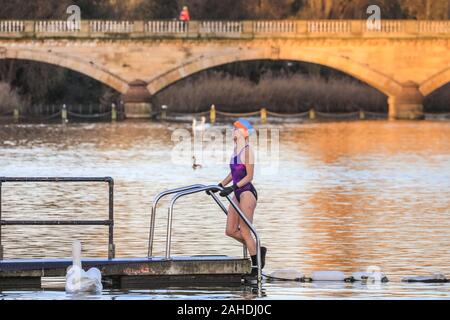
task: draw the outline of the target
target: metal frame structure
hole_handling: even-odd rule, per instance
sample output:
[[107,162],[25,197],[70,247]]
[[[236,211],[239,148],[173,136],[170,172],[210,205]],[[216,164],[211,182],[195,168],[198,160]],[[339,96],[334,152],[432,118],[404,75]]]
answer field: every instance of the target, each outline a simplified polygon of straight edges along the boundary
[[[108,226],[108,259],[113,259],[115,256],[115,247],[113,239],[114,231],[114,180],[110,177],[0,177],[0,260],[3,260],[3,250],[1,228],[8,225],[25,225],[29,226],[34,225],[74,225],[78,226],[85,225],[95,225],[99,226],[101,225]],[[1,198],[2,190],[2,185],[7,182],[21,182],[25,183],[30,182],[44,182],[55,183],[62,182],[60,183],[75,182],[107,182],[109,187],[108,192],[109,201],[108,202],[108,220],[2,220],[2,202]]]
[[[175,203],[180,197],[200,192],[205,192],[210,195],[222,210],[227,214],[227,210],[223,204],[214,193],[209,191],[216,190],[223,191],[222,187],[215,185],[209,185],[207,186],[198,184],[188,186],[174,189],[166,190],[157,195],[154,199],[152,206],[149,235],[148,257],[152,257],[154,233],[156,214],[156,208],[160,199],[165,196],[171,194],[175,194],[171,199],[168,210],[166,241],[166,253],[165,257],[169,260],[171,257],[170,253],[171,245],[173,210]],[[229,194],[226,198],[242,219],[249,228],[255,238],[257,249],[258,282],[261,282],[262,278],[261,259],[261,251],[260,238],[256,230],[239,207],[233,200]],[[247,251],[244,245],[243,251],[245,259],[247,257]]]
[[199,187],[203,187],[205,185],[198,184],[194,184],[192,185],[178,188],[166,190],[162,192],[155,196],[152,203],[150,223],[149,234],[148,251],[148,255],[149,259],[151,257],[153,252],[154,234],[156,214],[157,205],[160,200],[164,197],[168,195],[172,194],[191,189],[194,189]]
[[[156,215],[156,211],[158,202],[165,196],[183,191],[189,190],[205,186],[202,184],[194,184],[189,186],[172,189],[167,190],[162,192],[155,197],[152,203],[151,213],[150,226],[149,234],[148,249],[148,257],[150,258],[153,252],[154,234],[155,223]],[[228,214],[226,207],[223,204],[213,193],[210,194],[215,201],[226,215]],[[243,254],[244,258],[248,257],[247,253],[247,249],[245,245],[243,245]]]

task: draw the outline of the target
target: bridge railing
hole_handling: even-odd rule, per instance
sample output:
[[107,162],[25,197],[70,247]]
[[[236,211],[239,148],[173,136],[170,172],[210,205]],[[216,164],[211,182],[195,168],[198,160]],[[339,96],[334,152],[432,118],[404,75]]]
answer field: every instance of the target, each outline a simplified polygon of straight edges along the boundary
[[147,21],[144,25],[144,32],[147,33],[154,34],[158,34],[162,33],[164,34],[177,33],[175,34],[182,33],[186,33],[188,30],[188,24],[182,21]]
[[78,22],[67,21],[55,20],[50,20],[48,21],[36,21],[35,24],[35,32],[40,33],[55,33],[74,32],[79,31],[81,28],[81,24]]
[[450,21],[446,20],[448,21],[420,21],[419,24],[419,32],[422,33],[450,33]]
[[90,32],[99,33],[130,33],[134,32],[134,22],[132,21],[109,21],[99,20],[95,20],[93,21],[89,21],[89,28]]
[[380,33],[401,33],[405,31],[405,24],[401,22],[403,21],[397,20],[381,20],[378,26],[376,24],[374,25],[366,23],[365,23],[363,28],[364,32],[368,32],[369,33],[373,32]]
[[199,32],[202,33],[227,34],[230,33],[242,33],[243,31],[243,25],[242,21],[202,21],[200,23]]
[[323,20],[319,21],[307,21],[307,32],[310,33],[351,33],[352,29],[351,21],[345,20]]
[[296,33],[297,31],[297,22],[293,20],[272,20],[270,21],[254,21],[253,24],[253,31],[256,33]]
[[371,24],[364,20],[269,20],[247,21],[194,21],[186,22],[175,20],[129,21],[95,20],[83,20],[77,23],[64,20],[42,20],[36,21],[0,20],[0,37],[33,37],[57,36],[64,37],[66,33],[76,37],[106,37],[110,34],[120,34],[133,37],[160,37],[164,36],[179,37],[189,37],[193,38],[205,36],[234,37],[259,37],[282,36],[291,37],[328,36],[333,35],[347,37],[414,36],[445,35],[450,34],[450,21],[386,20],[381,20],[379,24]]
[[0,21],[0,33],[9,33],[22,32],[26,29],[24,28],[25,24],[24,21],[12,20],[3,20],[5,21]]

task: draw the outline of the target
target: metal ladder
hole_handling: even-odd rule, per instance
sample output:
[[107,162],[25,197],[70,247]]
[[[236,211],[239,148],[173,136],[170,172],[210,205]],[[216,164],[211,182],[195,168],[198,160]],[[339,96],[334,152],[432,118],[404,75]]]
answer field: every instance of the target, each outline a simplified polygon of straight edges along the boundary
[[[180,198],[184,196],[200,192],[206,192],[212,198],[225,214],[227,214],[227,209],[215,193],[208,191],[215,190],[223,191],[223,188],[217,185],[210,185],[194,184],[188,186],[166,190],[155,196],[152,204],[150,224],[149,234],[148,253],[149,258],[152,256],[154,239],[154,234],[156,215],[157,205],[161,198],[171,194],[175,194],[171,199],[168,210],[166,241],[166,253],[165,258],[170,260],[171,237],[172,231],[173,209],[176,201]],[[260,237],[251,223],[239,207],[233,200],[229,194],[226,198],[249,228],[255,238],[257,249],[257,263],[258,273],[257,278],[259,284],[262,280],[261,257],[261,252]],[[243,250],[244,258],[247,258],[247,249],[244,244]]]

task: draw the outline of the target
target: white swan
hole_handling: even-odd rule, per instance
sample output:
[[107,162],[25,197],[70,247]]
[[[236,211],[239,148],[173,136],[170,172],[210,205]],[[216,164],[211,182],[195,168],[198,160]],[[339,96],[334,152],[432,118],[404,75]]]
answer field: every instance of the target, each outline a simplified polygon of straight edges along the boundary
[[193,117],[192,124],[192,129],[194,132],[197,131],[204,131],[211,126],[210,125],[209,123],[206,123],[206,117],[202,116],[199,124],[197,124],[197,120],[194,118]]
[[81,260],[81,243],[78,241],[74,241],[72,251],[73,264],[68,267],[66,275],[66,283],[65,288],[66,292],[71,293],[89,292],[92,293],[101,293],[103,288],[101,280],[101,273],[99,269],[95,268],[90,268],[87,272],[82,269]]

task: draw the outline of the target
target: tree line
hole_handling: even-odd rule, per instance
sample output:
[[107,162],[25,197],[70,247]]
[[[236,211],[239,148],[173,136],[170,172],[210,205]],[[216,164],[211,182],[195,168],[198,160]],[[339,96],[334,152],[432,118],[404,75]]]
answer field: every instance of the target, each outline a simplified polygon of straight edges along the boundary
[[287,19],[293,18],[306,19],[363,19],[367,17],[366,8],[370,5],[378,5],[381,9],[383,19],[448,19],[450,7],[448,0],[308,0],[130,0],[126,1],[118,0],[0,0],[1,11],[0,19],[61,19],[66,17],[66,8],[73,4],[78,5],[82,11],[82,17],[86,19],[167,19],[176,18],[182,7],[188,5],[193,19]]

